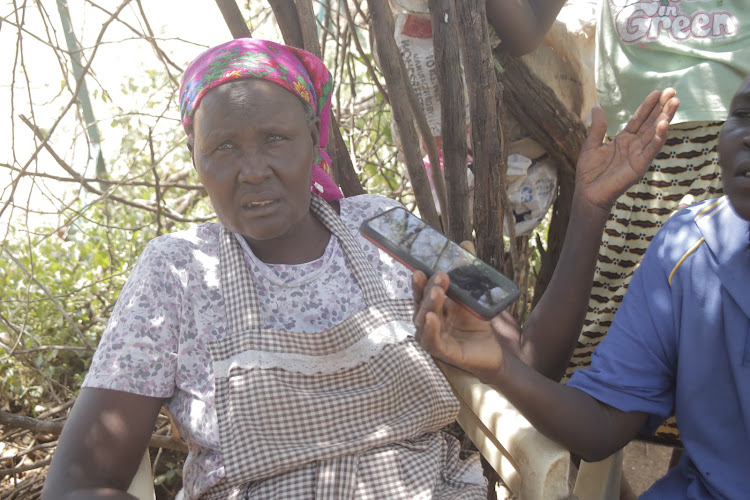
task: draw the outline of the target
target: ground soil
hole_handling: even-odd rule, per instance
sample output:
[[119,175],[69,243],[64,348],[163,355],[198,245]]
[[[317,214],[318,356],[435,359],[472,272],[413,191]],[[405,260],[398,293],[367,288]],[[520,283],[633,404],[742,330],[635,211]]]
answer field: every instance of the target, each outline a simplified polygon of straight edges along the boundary
[[665,474],[668,468],[669,463],[673,448],[656,444],[639,441],[633,441],[624,448],[623,474],[631,486],[634,492],[639,495],[649,488],[654,482]]
[[[636,498],[648,489],[654,482],[665,474],[668,468],[673,448],[656,444],[639,441],[633,441],[624,448],[623,474]],[[505,486],[499,485],[496,490],[498,500],[518,500]]]

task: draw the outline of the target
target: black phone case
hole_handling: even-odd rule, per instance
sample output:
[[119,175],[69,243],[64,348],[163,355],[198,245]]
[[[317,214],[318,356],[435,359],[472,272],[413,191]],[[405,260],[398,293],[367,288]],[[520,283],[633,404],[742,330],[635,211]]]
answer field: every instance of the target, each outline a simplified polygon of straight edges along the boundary
[[[499,302],[490,307],[477,301],[470,293],[458,286],[452,278],[447,292],[449,297],[482,319],[490,319],[498,314],[520,297],[520,289],[514,282],[482,260],[473,255],[471,256],[483,265],[485,275],[492,276],[492,281],[503,289],[507,295]],[[415,258],[401,246],[385,237],[371,227],[370,222],[380,217],[387,217],[390,212],[401,210],[407,212],[409,216],[414,218],[426,225],[423,221],[403,208],[395,207],[376,216],[367,219],[360,225],[360,231],[364,237],[383,250],[410,269],[424,272],[428,278],[434,274],[433,270]],[[461,246],[441,234],[446,241],[459,247]]]

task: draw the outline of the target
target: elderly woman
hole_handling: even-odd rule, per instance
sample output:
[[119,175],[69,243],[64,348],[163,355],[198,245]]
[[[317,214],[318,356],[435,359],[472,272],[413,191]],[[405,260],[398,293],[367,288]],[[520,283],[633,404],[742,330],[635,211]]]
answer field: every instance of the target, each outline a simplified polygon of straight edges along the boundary
[[[160,406],[166,405],[190,450],[183,471],[184,498],[374,498],[485,498],[486,487],[477,456],[459,460],[459,444],[439,430],[454,420],[459,406],[441,372],[414,338],[411,272],[359,236],[359,224],[398,203],[372,194],[345,199],[325,172],[331,77],[325,66],[308,52],[265,41],[240,38],[208,50],[188,66],[181,85],[181,113],[194,166],[220,220],[152,240],[140,258],[118,300],[60,441],[45,484],[44,498],[132,498],[125,493],[147,445]],[[599,241],[596,226],[584,240],[594,250]],[[607,156],[588,156],[594,166],[606,164]],[[655,117],[664,104],[651,100]]]

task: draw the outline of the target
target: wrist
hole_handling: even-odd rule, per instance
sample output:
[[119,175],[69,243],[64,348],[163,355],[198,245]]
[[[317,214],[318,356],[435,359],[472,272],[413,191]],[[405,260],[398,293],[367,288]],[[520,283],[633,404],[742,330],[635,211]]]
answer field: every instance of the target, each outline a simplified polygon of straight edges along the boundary
[[588,224],[597,224],[603,227],[610,215],[614,203],[598,203],[590,200],[574,191],[571,207],[571,219],[578,218],[583,220]]
[[516,363],[522,363],[515,355],[508,352],[504,352],[500,363],[494,369],[488,370],[483,370],[479,373],[475,373],[475,376],[483,383],[500,388],[504,386],[506,381],[513,379],[513,373],[516,369]]

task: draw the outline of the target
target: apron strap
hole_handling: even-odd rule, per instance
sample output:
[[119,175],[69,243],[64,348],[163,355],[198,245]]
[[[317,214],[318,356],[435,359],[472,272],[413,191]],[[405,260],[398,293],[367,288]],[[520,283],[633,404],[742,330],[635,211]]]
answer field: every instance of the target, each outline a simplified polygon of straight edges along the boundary
[[375,271],[361,247],[339,216],[329,204],[317,195],[312,195],[311,210],[318,218],[338,239],[343,248],[346,257],[363,293],[364,298],[368,306],[385,302],[389,300],[381,278]]
[[220,274],[222,291],[225,307],[228,328],[230,332],[241,332],[251,330],[258,330],[262,327],[261,320],[261,312],[251,274],[248,269],[243,257],[243,251],[233,234],[222,225],[220,235]]
[[[222,225],[220,231],[220,273],[222,292],[225,308],[228,328],[234,339],[241,339],[241,332],[262,330],[262,316],[253,280],[243,256],[243,250],[233,234]],[[365,302],[368,306],[385,303],[389,301],[382,279],[377,273],[365,255],[361,247],[334,209],[324,200],[316,195],[311,195],[311,212],[337,237],[355,277],[362,291]],[[222,359],[230,355],[226,348],[217,347],[217,351],[212,354]]]
[[[260,308],[258,303],[252,278],[243,257],[242,249],[232,233],[221,226],[220,239],[220,272],[229,330],[236,332],[259,329],[262,327],[260,319]],[[311,199],[311,211],[339,240],[356,279],[362,291],[367,306],[387,301],[388,297],[381,279],[376,272],[357,241],[335,211],[320,197],[313,195]]]

